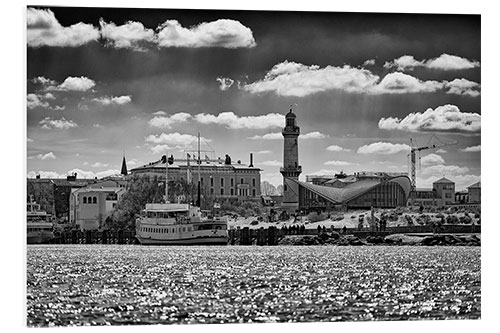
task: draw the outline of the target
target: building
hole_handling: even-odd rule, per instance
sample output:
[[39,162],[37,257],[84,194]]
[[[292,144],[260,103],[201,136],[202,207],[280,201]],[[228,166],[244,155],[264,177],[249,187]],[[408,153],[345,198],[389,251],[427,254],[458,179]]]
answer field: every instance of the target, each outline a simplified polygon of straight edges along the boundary
[[439,201],[437,205],[442,206],[450,205],[455,203],[455,183],[444,177],[434,182],[433,183],[433,188],[436,192],[437,197]]
[[440,200],[439,200],[435,188],[418,188],[410,194],[410,198],[411,204],[415,206],[432,207],[436,207],[440,204]]
[[86,187],[72,188],[69,200],[69,216],[70,224],[82,230],[97,230],[103,227],[106,219],[110,215],[117,205],[118,201],[125,192],[125,187],[112,180],[105,180],[97,183],[90,184]]
[[227,200],[261,200],[260,183],[261,179],[260,174],[261,169],[253,165],[253,154],[250,154],[250,164],[243,164],[239,159],[235,164],[227,154],[225,160],[220,159],[211,159],[207,158],[204,160],[192,158],[187,153],[187,157],[182,159],[172,158],[172,164],[168,165],[168,172],[165,168],[167,161],[165,155],[159,160],[130,170],[131,176],[146,177],[157,177],[158,180],[164,180],[167,173],[169,182],[182,180],[188,183],[197,184],[200,179],[201,192],[212,197],[217,201],[221,202]]
[[467,190],[463,190],[455,193],[455,203],[460,204],[464,204],[469,202],[469,194]]
[[282,206],[285,210],[293,212],[299,207],[298,188],[298,178],[302,171],[301,167],[298,163],[298,138],[300,134],[300,129],[296,123],[296,115],[290,110],[285,117],[285,126],[282,131],[284,139],[283,166],[280,168],[280,172],[283,176],[283,197]]
[[474,184],[467,187],[469,203],[480,203],[481,201],[481,182],[478,182]]

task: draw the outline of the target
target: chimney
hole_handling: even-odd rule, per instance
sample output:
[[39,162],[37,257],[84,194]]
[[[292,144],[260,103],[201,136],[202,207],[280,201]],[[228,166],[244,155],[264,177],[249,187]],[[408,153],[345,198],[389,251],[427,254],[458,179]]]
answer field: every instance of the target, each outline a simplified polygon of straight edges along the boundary
[[253,167],[253,153],[250,153],[250,162],[249,167]]

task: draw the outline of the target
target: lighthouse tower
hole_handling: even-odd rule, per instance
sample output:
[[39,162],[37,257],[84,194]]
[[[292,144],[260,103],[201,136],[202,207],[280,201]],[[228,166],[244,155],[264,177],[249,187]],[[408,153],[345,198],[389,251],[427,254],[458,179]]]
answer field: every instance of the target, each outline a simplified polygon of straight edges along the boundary
[[289,212],[294,212],[298,207],[298,187],[296,183],[286,180],[291,179],[297,180],[302,170],[300,165],[298,165],[298,138],[300,134],[300,129],[296,124],[296,116],[291,109],[286,115],[285,126],[282,131],[284,139],[283,167],[279,169],[283,177],[283,196],[282,207]]

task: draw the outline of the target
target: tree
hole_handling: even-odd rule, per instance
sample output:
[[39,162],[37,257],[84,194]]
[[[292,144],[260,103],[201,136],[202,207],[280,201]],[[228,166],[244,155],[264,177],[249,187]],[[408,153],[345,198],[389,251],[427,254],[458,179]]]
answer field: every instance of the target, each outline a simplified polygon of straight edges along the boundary
[[278,192],[277,191],[276,187],[267,181],[263,181],[262,183],[261,181],[261,194],[264,196],[277,195]]
[[278,185],[277,187],[277,191],[278,195],[282,196],[284,192],[283,185]]

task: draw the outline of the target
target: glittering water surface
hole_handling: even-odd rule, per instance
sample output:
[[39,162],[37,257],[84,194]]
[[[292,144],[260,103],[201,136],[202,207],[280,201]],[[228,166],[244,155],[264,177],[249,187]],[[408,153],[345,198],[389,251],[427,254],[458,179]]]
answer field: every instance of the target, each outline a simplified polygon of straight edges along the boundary
[[425,319],[475,319],[480,317],[481,303],[480,247],[347,247],[325,246],[299,247],[278,246],[274,247],[146,247],[130,245],[29,245],[27,251],[27,321],[29,326],[152,324],[191,323],[345,321]]

